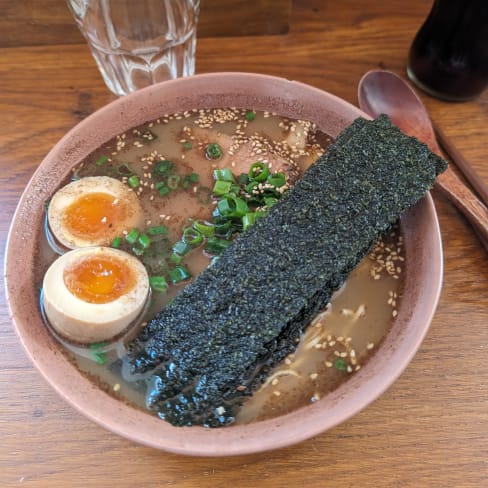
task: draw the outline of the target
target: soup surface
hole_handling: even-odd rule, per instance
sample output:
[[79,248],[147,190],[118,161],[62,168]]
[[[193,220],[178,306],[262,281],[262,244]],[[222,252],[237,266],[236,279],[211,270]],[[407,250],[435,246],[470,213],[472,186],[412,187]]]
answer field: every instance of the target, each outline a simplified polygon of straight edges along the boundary
[[[139,257],[147,269],[153,290],[151,306],[144,320],[149,320],[177,294],[180,289],[205,268],[246,225],[253,225],[243,217],[241,226],[219,231],[218,237],[205,234],[220,225],[214,215],[231,186],[240,186],[240,194],[244,194],[253,219],[260,217],[326,149],[332,139],[307,121],[292,120],[265,112],[237,109],[192,110],[165,116],[119,135],[99,148],[73,169],[73,180],[91,176],[108,176],[118,179],[134,191],[142,208],[143,222],[135,228],[125,230],[112,241],[112,245]],[[389,235],[384,237],[354,271],[326,309],[315,318],[303,336],[295,353],[274,369],[260,389],[243,404],[236,421],[244,423],[280,415],[321,398],[361,368],[386,335],[396,314],[401,288],[401,274],[404,262],[402,239],[399,228],[394,228]],[[66,350],[82,371],[109,393],[131,404],[145,408],[145,380],[129,380],[123,378],[124,346],[122,341],[116,349],[106,351],[104,345],[92,347],[90,358]],[[40,253],[43,273],[56,257],[52,247],[63,253],[63,248],[49,232],[41,237]],[[265,169],[270,174],[259,186],[259,174]]]

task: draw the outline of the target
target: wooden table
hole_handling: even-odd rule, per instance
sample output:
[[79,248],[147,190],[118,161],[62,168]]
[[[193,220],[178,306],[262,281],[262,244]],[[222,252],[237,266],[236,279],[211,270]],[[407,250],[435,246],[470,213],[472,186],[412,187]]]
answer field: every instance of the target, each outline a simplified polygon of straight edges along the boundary
[[[0,486],[68,487],[110,486],[241,487],[337,486],[434,487],[488,487],[488,258],[467,223],[455,208],[437,192],[433,192],[444,241],[445,273],[443,292],[429,334],[409,367],[388,391],[360,414],[330,431],[298,445],[268,453],[223,459],[181,457],[142,447],[108,432],[79,414],[56,395],[30,363],[14,331],[2,293],[0,297]],[[290,32],[286,35],[199,39],[196,71],[250,71],[282,76],[308,83],[355,103],[357,84],[364,71],[381,66],[404,75],[408,46],[432,3],[427,0],[378,2],[363,0],[328,1],[298,0],[293,3]],[[40,161],[63,134],[82,119],[114,98],[105,87],[85,44],[0,48],[0,224],[2,257],[9,223],[22,190]],[[434,119],[488,182],[488,95],[488,91],[473,103],[449,104],[421,95]]]

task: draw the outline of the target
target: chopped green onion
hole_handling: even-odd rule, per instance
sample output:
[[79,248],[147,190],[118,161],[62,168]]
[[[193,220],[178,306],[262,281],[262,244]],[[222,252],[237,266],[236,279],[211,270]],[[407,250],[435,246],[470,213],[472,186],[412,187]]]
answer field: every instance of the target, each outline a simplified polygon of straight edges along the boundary
[[236,209],[236,205],[233,199],[232,199],[229,194],[227,197],[223,198],[218,202],[217,207],[218,210],[221,216],[232,216]]
[[186,243],[182,241],[179,241],[174,244],[172,249],[174,253],[179,255],[182,256],[186,255],[192,248]]
[[107,360],[105,352],[101,351],[93,351],[92,354],[92,356],[94,360],[97,364],[102,365],[106,364]]
[[131,244],[135,244],[139,236],[139,232],[138,230],[134,228],[125,236],[126,241],[130,243]]
[[265,205],[268,208],[270,208],[277,203],[278,199],[273,197],[264,197]]
[[249,227],[254,224],[254,223],[256,219],[256,214],[253,212],[249,212],[242,217],[242,222],[244,232],[248,227]]
[[140,183],[138,176],[134,175],[128,178],[128,183],[130,187],[134,188],[134,189],[139,187]]
[[191,142],[187,141],[183,142],[182,145],[183,149],[188,150],[192,149],[193,146]]
[[215,180],[220,181],[226,181],[234,183],[235,181],[234,175],[233,175],[232,171],[228,168],[223,168],[221,169],[215,169],[213,172],[213,176]]
[[347,369],[347,365],[344,359],[340,358],[337,358],[334,362],[334,367],[339,370],[344,371]]
[[214,255],[218,255],[230,245],[232,241],[226,240],[215,237],[211,237],[207,239],[207,243],[204,249],[207,253]]
[[150,246],[152,241],[151,240],[146,234],[140,234],[139,239],[138,237],[138,242],[143,249],[146,249]]
[[237,181],[240,185],[244,186],[248,184],[250,180],[248,175],[244,173],[240,174],[237,180]]
[[250,110],[246,111],[245,117],[247,121],[251,121],[255,120],[256,116],[256,113],[254,111]]
[[252,164],[249,170],[248,174],[250,179],[256,181],[261,182],[266,180],[269,174],[269,167],[264,163],[259,161]]
[[170,175],[167,180],[167,184],[169,188],[173,190],[177,189],[181,179],[181,176],[177,175]]
[[231,194],[225,196],[218,202],[217,207],[221,215],[228,217],[241,217],[250,211],[246,203],[243,199]]
[[213,236],[215,232],[215,227],[213,224],[200,220],[198,220],[193,223],[193,227],[204,236],[207,237]]
[[198,173],[191,173],[189,176],[189,180],[193,183],[197,183],[199,181],[199,177]]
[[267,182],[271,185],[277,188],[284,186],[286,182],[286,178],[284,173],[278,172],[279,173],[270,174],[267,179]]
[[216,223],[215,226],[215,234],[219,235],[220,236],[228,236],[231,232],[232,222],[229,220],[222,223]]
[[246,185],[244,189],[245,189],[246,193],[247,193],[250,195],[252,195],[254,189],[258,187],[259,185],[260,184],[256,181],[252,181]]
[[182,261],[182,257],[180,255],[173,253],[172,253],[169,259],[170,259],[171,262],[175,264],[180,264]]
[[161,186],[158,190],[158,191],[161,196],[164,196],[170,193],[171,189],[169,187],[165,186]]
[[161,182],[157,182],[155,185],[156,190],[158,190],[166,186],[166,183],[163,181],[159,181]]
[[257,219],[262,217],[266,215],[268,213],[264,211],[256,211],[254,212],[250,212],[243,216],[242,218],[242,222],[243,230],[245,230],[250,226],[254,224]]
[[101,166],[105,164],[108,160],[109,159],[108,156],[102,155],[95,163],[96,165]]
[[117,236],[112,240],[111,247],[115,248],[119,248],[121,244],[122,240],[121,237]]
[[149,281],[151,288],[155,291],[164,293],[167,291],[168,285],[166,280],[164,276],[150,276]]
[[169,271],[169,276],[172,283],[175,284],[188,279],[191,278],[191,274],[189,272],[184,266],[180,265]]
[[185,176],[183,180],[182,188],[185,190],[187,190],[190,184],[190,176]]
[[150,235],[161,235],[166,234],[168,233],[168,229],[165,225],[162,225],[158,226],[152,226],[147,229],[147,233]]
[[218,196],[222,196],[230,192],[231,186],[232,186],[232,182],[228,181],[217,180],[214,185],[212,192],[216,195]]
[[221,148],[219,144],[217,143],[211,143],[206,146],[206,153],[207,158],[214,160],[220,159],[222,157],[223,153]]
[[182,241],[187,244],[193,247],[197,246],[203,242],[203,237],[201,233],[199,231],[192,227],[188,227],[183,230],[182,237]]
[[160,160],[156,165],[153,171],[154,175],[164,176],[170,173],[174,170],[174,164],[172,161],[168,160]]

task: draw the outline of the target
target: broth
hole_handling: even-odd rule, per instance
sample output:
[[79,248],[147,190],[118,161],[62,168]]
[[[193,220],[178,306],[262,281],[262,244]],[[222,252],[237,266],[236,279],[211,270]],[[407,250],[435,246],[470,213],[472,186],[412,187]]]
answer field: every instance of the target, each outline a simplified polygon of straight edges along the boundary
[[[116,177],[133,187],[140,200],[144,215],[144,227],[165,226],[168,233],[154,239],[169,254],[174,243],[180,240],[184,228],[196,220],[211,221],[216,202],[212,196],[213,170],[228,167],[236,177],[247,172],[254,161],[265,162],[272,172],[283,170],[291,184],[325,150],[332,138],[320,132],[309,122],[291,120],[268,113],[237,109],[194,110],[166,116],[120,135],[99,148],[72,170],[74,178],[103,175]],[[244,423],[280,415],[317,400],[335,388],[363,365],[386,335],[395,316],[401,289],[401,272],[403,265],[402,239],[397,228],[380,242],[353,272],[342,289],[337,292],[326,310],[316,317],[302,338],[296,352],[275,368],[260,389],[244,403],[236,421]],[[138,407],[145,408],[145,381],[125,381],[121,374],[122,361],[114,350],[104,354],[104,364],[99,364],[87,358],[69,353],[80,369],[111,395]],[[211,255],[202,251],[201,246],[184,255],[181,261],[193,277],[210,265]],[[161,182],[155,177],[154,168],[161,160],[174,162],[174,180],[178,182],[173,190],[161,196]],[[183,281],[169,286],[166,293],[153,292],[153,302],[147,316],[147,321],[167,304],[188,281]],[[43,234],[41,238],[41,269],[43,273],[55,257]],[[158,257],[146,261],[150,273],[168,273],[168,267],[159,270]],[[223,155],[215,159],[209,158],[208,145],[218,142]],[[130,251],[125,239],[121,235],[123,244]]]

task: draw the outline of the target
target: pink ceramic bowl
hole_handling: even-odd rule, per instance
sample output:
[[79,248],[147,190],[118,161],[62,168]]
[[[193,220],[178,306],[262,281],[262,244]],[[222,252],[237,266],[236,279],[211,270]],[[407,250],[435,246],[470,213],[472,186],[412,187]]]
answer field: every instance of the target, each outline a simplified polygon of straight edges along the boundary
[[61,351],[60,346],[48,332],[40,317],[38,291],[35,287],[37,257],[34,243],[42,225],[44,203],[76,164],[97,147],[117,134],[164,114],[197,108],[238,107],[272,111],[284,116],[314,121],[322,131],[335,136],[358,116],[368,117],[354,106],[328,93],[300,83],[263,75],[235,73],[201,75],[155,85],[115,101],[88,117],[63,137],[47,156],[33,176],[20,201],[11,227],[6,254],[6,289],[13,322],[24,346],[36,367],[59,394],[86,416],[114,432],[145,445],[181,454],[219,456],[249,453],[282,447],[304,440],[327,430],[354,415],[383,393],[402,372],[414,355],[427,331],[435,310],[440,292],[442,273],[442,255],[439,229],[433,202],[429,195],[402,218],[402,230],[405,238],[406,260],[404,296],[394,325],[384,342],[365,366],[340,387],[317,402],[287,415],[256,423],[213,429],[198,427],[176,428],[148,413],[134,409],[108,395],[79,372]]

